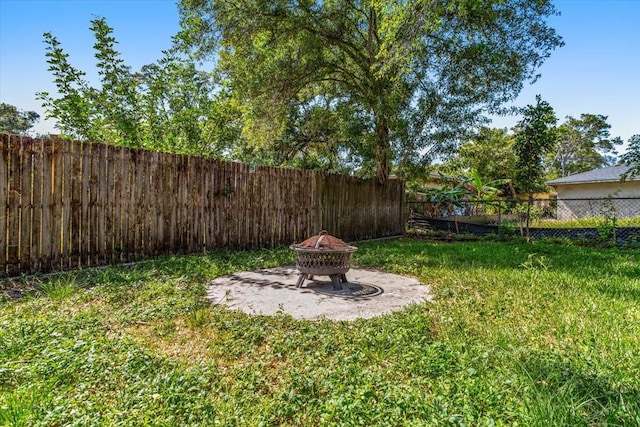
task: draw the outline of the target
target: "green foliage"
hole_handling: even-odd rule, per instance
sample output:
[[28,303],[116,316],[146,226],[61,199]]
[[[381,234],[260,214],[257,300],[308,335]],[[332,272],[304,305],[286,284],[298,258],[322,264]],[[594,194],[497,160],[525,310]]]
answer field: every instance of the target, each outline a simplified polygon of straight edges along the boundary
[[518,203],[511,211],[516,214],[520,214],[519,216],[524,220],[528,215],[530,222],[539,221],[542,217],[543,211],[539,207],[535,205],[529,206],[525,203]]
[[33,111],[24,111],[18,110],[16,106],[4,103],[0,103],[0,132],[21,135],[26,135],[31,127],[39,120],[40,115]]
[[361,173],[372,173],[367,167],[372,164],[379,179],[385,180],[394,161],[401,172],[411,165],[426,162],[443,153],[449,154],[457,141],[484,121],[483,113],[498,111],[501,104],[517,97],[524,80],[535,80],[537,69],[555,48],[562,45],[561,38],[546,24],[546,17],[557,14],[551,2],[490,1],[481,6],[469,1],[433,2],[418,0],[402,2],[337,0],[300,2],[270,1],[182,0],[180,6],[183,30],[179,36],[181,44],[201,57],[219,59],[219,69],[230,82],[236,99],[243,109],[246,141],[256,153],[273,152],[283,143],[297,155],[311,144],[315,146],[324,139],[305,139],[303,128],[317,120],[312,117],[299,121],[308,112],[321,107],[327,115],[338,114],[339,122],[350,123],[349,112],[358,111],[361,128],[349,126],[330,129],[335,145],[323,145],[330,157],[338,155],[356,161]]
[[471,201],[480,202],[491,201],[495,201],[497,196],[503,191],[499,188],[511,183],[509,179],[499,179],[488,182],[484,182],[479,173],[474,169],[472,169],[469,174],[468,183],[471,189],[470,196]]
[[151,144],[163,151],[209,156],[234,158],[234,148],[239,142],[241,125],[239,121],[240,113],[230,96],[227,88],[218,86],[211,74],[198,70],[192,60],[180,56],[173,51],[166,51],[164,57],[155,63],[143,66],[139,76],[141,80],[141,107],[145,118],[141,125]]
[[523,109],[523,118],[516,127],[516,141],[514,147],[516,155],[516,184],[520,190],[528,196],[525,226],[527,241],[530,237],[529,227],[533,202],[533,193],[544,189],[544,166],[543,161],[545,154],[553,149],[556,143],[556,136],[553,127],[557,120],[553,109],[548,102],[544,101],[537,94],[535,106],[529,105]]
[[46,281],[41,285],[39,286],[38,291],[42,293],[50,298],[55,301],[65,299],[72,295],[75,291],[75,278],[72,276],[64,276],[60,279],[54,279]]
[[139,106],[139,95],[137,89],[139,82],[138,78],[132,74],[129,67],[125,65],[116,48],[117,42],[113,36],[113,29],[107,25],[105,19],[93,19],[90,28],[94,35],[96,41],[94,45],[96,64],[101,85],[100,90],[90,89],[88,95],[94,109],[92,119],[96,134],[94,141],[108,141],[112,144],[137,147],[143,146],[143,136],[139,130],[139,124],[143,119]]
[[557,128],[557,145],[549,155],[548,175],[550,178],[563,177],[568,175],[587,171],[607,165],[611,165],[615,159],[615,146],[622,144],[622,140],[618,138],[609,139],[610,135],[609,130],[611,125],[607,123],[607,116],[588,114],[582,114],[580,118],[567,117],[566,122]]
[[[532,226],[544,228],[596,228],[603,222],[603,217],[590,217],[588,218],[583,218],[567,220],[562,220],[550,219],[552,220],[539,219],[532,222]],[[629,218],[616,218],[616,225],[619,227],[640,227],[640,216]]]
[[140,72],[134,72],[125,64],[116,48],[118,43],[104,17],[91,20],[91,29],[95,38],[94,50],[100,86],[94,88],[85,78],[86,73],[75,68],[68,61],[69,55],[64,52],[59,41],[50,33],[44,33],[49,67],[59,94],[55,97],[46,92],[40,92],[38,96],[47,112],[47,118],[56,118],[56,125],[64,134],[74,138],[116,145],[151,149],[168,152],[221,157],[228,154],[238,142],[240,133],[239,112],[229,98],[228,91],[217,87],[211,74],[197,70],[193,60],[180,56],[173,50],[166,51],[163,58],[153,64],[145,65]]
[[545,256],[538,256],[534,253],[529,253],[527,259],[527,260],[520,265],[520,266],[526,270],[533,271],[541,271],[539,270],[545,271],[548,269],[547,265],[545,261]]
[[343,103],[331,107],[294,102],[289,105],[287,115],[279,135],[271,135],[268,142],[261,140],[264,136],[256,126],[262,126],[264,122],[249,120],[249,125],[242,128],[244,145],[239,144],[234,158],[245,162],[317,170],[333,173],[355,173],[361,177],[370,177],[370,169],[365,167],[366,163],[356,154],[366,136],[366,129],[361,112],[351,104]]
[[66,134],[74,138],[83,138],[90,139],[95,138],[95,131],[91,127],[91,116],[94,112],[88,96],[90,89],[88,83],[83,77],[87,74],[73,67],[68,61],[69,55],[64,52],[59,41],[52,34],[47,32],[43,35],[46,46],[46,55],[49,66],[48,70],[53,74],[55,84],[60,97],[56,99],[50,96],[48,92],[37,92],[37,97],[43,101],[43,106],[46,111],[46,119],[53,118],[57,120],[56,127]]
[[607,196],[603,203],[602,210],[602,217],[600,222],[597,227],[598,234],[602,240],[611,239],[615,244],[616,240],[616,229],[618,225],[617,211],[613,199],[617,196],[617,192]]
[[515,236],[516,232],[516,228],[518,224],[514,221],[501,221],[500,225],[500,232],[501,236],[508,237]]
[[621,157],[622,162],[628,165],[632,166],[629,171],[622,176],[622,181],[640,175],[640,134],[635,134],[629,139],[628,144],[627,151]]
[[449,214],[455,214],[455,208],[461,208],[468,197],[467,180],[460,177],[452,177],[446,176],[440,173],[440,179],[442,184],[440,188],[424,190],[420,192],[425,195],[427,201],[433,203],[433,214],[436,216],[441,216]]
[[520,191],[526,194],[530,194],[543,189],[544,171],[543,161],[545,154],[553,149],[556,143],[556,136],[553,127],[557,120],[552,107],[537,94],[535,105],[529,105],[523,109],[523,118],[516,127],[516,141],[514,147],[516,155],[516,184]]
[[198,255],[168,257],[131,266],[81,271],[47,280],[72,283],[76,291],[55,301],[39,293],[0,304],[0,424],[44,426],[56,425],[271,425],[296,426],[363,425],[637,425],[640,412],[639,348],[640,314],[638,307],[640,252],[551,245],[489,242],[439,243],[404,239],[361,243],[352,261],[359,266],[414,276],[431,286],[435,299],[377,318],[350,322],[296,321],[287,315],[251,316],[206,304],[204,285],[214,278],[237,271],[291,264],[295,258],[289,249],[242,252],[221,251]]
[[507,134],[507,129],[496,129],[485,127],[481,127],[477,135],[462,143],[458,150],[457,155],[444,166],[460,175],[475,170],[482,181],[515,180],[515,170],[516,158],[514,150],[514,136]]
[[189,327],[194,328],[201,328],[211,323],[213,319],[211,311],[206,307],[202,307],[200,308],[195,308],[188,313],[186,322]]
[[476,216],[481,209],[487,212],[492,212],[498,208],[500,203],[497,199],[498,195],[502,192],[501,187],[509,183],[511,181],[503,179],[484,183],[477,171],[471,170],[468,176],[448,176],[438,171],[442,185],[440,188],[424,188],[425,184],[414,180],[408,183],[408,188],[412,197],[423,197],[428,201],[435,204],[433,213],[437,216],[444,212],[452,213],[453,208],[460,208],[464,206],[469,206],[469,201],[473,207]]

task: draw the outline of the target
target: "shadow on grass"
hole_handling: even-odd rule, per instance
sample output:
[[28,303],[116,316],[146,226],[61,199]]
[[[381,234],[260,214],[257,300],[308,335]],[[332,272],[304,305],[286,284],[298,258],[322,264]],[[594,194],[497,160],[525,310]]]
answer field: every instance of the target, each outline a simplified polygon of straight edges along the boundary
[[24,276],[0,280],[0,300],[18,300],[27,297],[51,296],[54,291],[56,296],[61,296],[64,289],[59,291],[57,286],[51,286],[50,283],[64,283],[64,287],[85,288],[100,286],[116,292],[124,288],[130,289],[138,284],[156,280],[165,281],[169,280],[183,283],[187,286],[200,286],[217,277],[239,271],[274,267],[295,262],[293,252],[286,248],[277,248],[248,251],[238,251],[221,249],[205,253],[182,255],[170,255],[128,264],[105,266],[41,275]]

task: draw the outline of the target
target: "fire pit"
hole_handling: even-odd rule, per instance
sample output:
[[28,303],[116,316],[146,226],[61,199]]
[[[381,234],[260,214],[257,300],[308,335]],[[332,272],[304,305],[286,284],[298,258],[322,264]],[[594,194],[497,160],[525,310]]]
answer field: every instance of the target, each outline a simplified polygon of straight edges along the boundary
[[300,273],[296,286],[301,287],[306,279],[313,280],[313,275],[321,275],[330,277],[334,290],[342,290],[342,283],[347,283],[346,273],[350,268],[350,255],[357,250],[357,247],[351,246],[339,239],[328,234],[324,229],[316,236],[310,238],[299,244],[293,245],[290,248],[296,251],[297,258],[296,266]]

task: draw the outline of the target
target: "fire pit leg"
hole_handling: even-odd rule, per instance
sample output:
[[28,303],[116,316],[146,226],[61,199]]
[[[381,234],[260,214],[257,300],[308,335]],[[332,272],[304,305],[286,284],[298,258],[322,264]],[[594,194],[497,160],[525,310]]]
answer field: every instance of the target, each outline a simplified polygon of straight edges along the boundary
[[303,283],[308,277],[307,273],[300,273],[297,281],[296,286],[297,288],[301,287]]
[[330,275],[330,277],[333,287],[334,290],[340,290],[342,289],[341,280],[341,276],[343,275],[337,274],[332,274],[334,275]]
[[347,281],[346,274],[341,274],[340,277],[342,283],[347,283]]

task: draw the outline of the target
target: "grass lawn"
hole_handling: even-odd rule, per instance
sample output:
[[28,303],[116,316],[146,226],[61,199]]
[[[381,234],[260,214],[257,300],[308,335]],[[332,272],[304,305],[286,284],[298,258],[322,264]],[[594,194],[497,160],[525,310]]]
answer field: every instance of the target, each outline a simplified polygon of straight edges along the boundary
[[184,426],[188,425],[263,426],[388,426],[462,425],[471,426],[640,426],[640,252],[532,243],[469,242],[448,244],[402,239],[360,244],[353,264],[414,276],[432,285],[436,300],[375,319],[350,322],[296,321],[283,314],[273,317],[252,317],[206,304],[204,286],[212,278],[236,271],[294,263],[294,254],[287,249],[246,252],[218,252],[202,255],[165,258],[136,265],[71,273],[21,285],[33,289],[25,298],[0,300],[0,425],[71,426]]
[[[537,219],[532,221],[530,225],[532,227],[549,228],[596,228],[606,226],[613,226],[610,219],[607,223],[607,220],[600,217],[593,217],[589,218],[585,218],[568,220],[544,219]],[[640,227],[640,217],[635,217],[631,218],[617,218],[615,224],[616,227]]]

